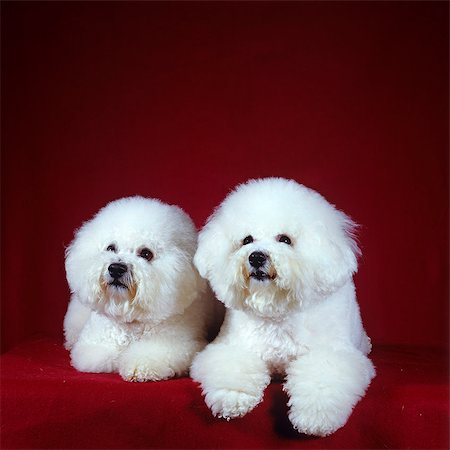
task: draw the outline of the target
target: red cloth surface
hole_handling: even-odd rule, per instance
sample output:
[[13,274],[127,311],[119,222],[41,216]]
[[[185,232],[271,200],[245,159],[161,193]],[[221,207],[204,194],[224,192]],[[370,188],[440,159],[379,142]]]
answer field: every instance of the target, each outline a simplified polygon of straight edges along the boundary
[[[446,366],[435,352],[400,349],[448,348],[449,247],[448,194],[448,78],[448,2],[236,2],[230,3],[126,2],[2,2],[2,131],[1,200],[2,350],[16,349],[2,358],[2,446],[102,447],[162,446],[247,447],[446,447]],[[355,281],[365,326],[374,343],[378,377],[346,427],[328,439],[302,439],[290,430],[285,413],[285,399],[279,385],[270,386],[265,401],[253,414],[230,424],[211,418],[193,383],[186,379],[147,385],[128,385],[115,376],[78,374],[68,366],[68,356],[60,346],[43,343],[22,344],[37,333],[58,342],[62,341],[62,323],[69,296],[64,270],[64,249],[72,239],[74,230],[110,200],[138,193],[182,206],[199,227],[231,188],[251,177],[284,176],[314,188],[360,223],[359,241],[363,254]]]
[[317,438],[300,435],[291,426],[287,417],[286,396],[282,390],[282,384],[273,382],[266,391],[263,402],[253,411],[243,418],[229,421],[214,418],[204,403],[200,389],[191,379],[185,378],[153,383],[127,383],[115,374],[81,374],[70,366],[68,354],[61,345],[47,339],[40,339],[20,346],[2,356],[2,386],[4,393],[2,400],[2,448],[297,448],[301,449],[312,448],[332,449],[341,448],[412,448],[417,449],[448,448],[448,353],[430,348],[390,347],[375,348],[372,356],[378,373],[366,396],[356,407],[346,426],[327,438]]

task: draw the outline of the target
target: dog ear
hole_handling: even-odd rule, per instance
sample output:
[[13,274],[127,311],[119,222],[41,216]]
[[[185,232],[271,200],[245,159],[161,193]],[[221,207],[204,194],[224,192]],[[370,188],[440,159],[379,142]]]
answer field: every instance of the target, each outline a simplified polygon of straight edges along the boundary
[[210,270],[212,265],[213,254],[214,248],[214,244],[216,232],[215,231],[215,225],[214,227],[211,219],[205,225],[199,233],[198,238],[198,244],[196,252],[193,260],[195,266],[202,277],[207,279]]
[[355,230],[357,226],[353,221],[340,211],[335,211],[338,215],[338,219],[336,223],[326,224],[322,222],[316,223],[308,230],[304,234],[302,241],[301,251],[304,264],[304,275],[305,281],[311,289],[319,293],[328,295],[334,292],[345,284],[357,270],[357,257],[361,254],[355,239]]
[[208,279],[210,279],[212,268],[225,259],[223,256],[227,250],[228,240],[224,238],[224,233],[219,225],[219,221],[215,214],[213,214],[198,235],[198,243],[197,250],[194,257],[194,264],[202,277]]
[[74,237],[71,243],[65,250],[65,264],[66,276],[71,292],[80,292],[84,289],[86,289],[86,275],[87,277],[86,263],[92,255],[92,243],[86,239],[86,222],[82,227],[75,231]]
[[81,291],[85,282],[85,277],[84,279],[85,272],[84,265],[86,257],[86,251],[80,243],[80,232],[77,231],[73,240],[65,250],[65,266],[67,282],[72,293]]

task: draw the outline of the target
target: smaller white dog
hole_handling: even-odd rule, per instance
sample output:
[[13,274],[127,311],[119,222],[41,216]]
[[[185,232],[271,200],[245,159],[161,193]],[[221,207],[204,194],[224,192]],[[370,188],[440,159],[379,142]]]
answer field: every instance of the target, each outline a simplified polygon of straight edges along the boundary
[[191,219],[178,207],[165,204],[157,200],[138,197],[130,197],[111,202],[78,230],[66,253],[66,273],[72,296],[64,322],[66,348],[71,350],[72,365],[82,372],[119,372],[124,379],[130,381],[160,380],[186,374],[194,355],[206,345],[205,338],[210,306],[205,280],[201,279],[192,262],[197,243],[197,232]]
[[352,277],[357,268],[358,248],[353,238],[354,223],[343,213],[337,210],[317,193],[291,180],[271,178],[251,181],[239,187],[229,195],[209,219],[199,236],[199,245],[194,261],[202,276],[208,279],[217,296],[226,306],[226,316],[219,337],[195,358],[191,370],[191,376],[201,384],[206,402],[214,415],[228,419],[242,416],[252,410],[261,400],[272,375],[286,376],[285,389],[289,396],[289,419],[299,432],[315,435],[329,435],[345,424],[354,406],[363,395],[375,373],[373,365],[367,357],[371,346],[362,325]]

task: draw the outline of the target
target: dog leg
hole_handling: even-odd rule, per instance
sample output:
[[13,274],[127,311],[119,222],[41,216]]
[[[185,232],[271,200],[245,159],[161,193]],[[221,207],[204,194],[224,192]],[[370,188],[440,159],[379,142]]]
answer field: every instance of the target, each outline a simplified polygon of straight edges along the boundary
[[245,415],[262,401],[264,390],[270,382],[270,376],[266,365],[261,358],[237,345],[228,345],[220,343],[214,343],[207,346],[205,350],[196,356],[190,371],[193,379],[201,384],[206,403],[211,410],[214,416],[222,417],[228,419]]
[[77,341],[73,346],[71,352],[71,364],[78,370],[82,372],[92,372],[96,373],[113,372],[116,370],[116,360],[122,347],[120,343],[124,338],[122,330],[112,321],[94,312],[92,312]]
[[91,313],[91,309],[81,303],[75,295],[73,295],[68,307],[64,320],[65,349],[70,350],[78,339],[81,331],[89,318]]
[[287,381],[284,387],[290,397],[288,404],[290,406],[289,419],[293,425],[299,432],[312,435],[323,436],[331,434],[344,425],[347,421],[355,405],[362,397],[375,374],[374,366],[369,359],[360,352],[355,350],[322,350],[314,350],[292,362],[287,371]]

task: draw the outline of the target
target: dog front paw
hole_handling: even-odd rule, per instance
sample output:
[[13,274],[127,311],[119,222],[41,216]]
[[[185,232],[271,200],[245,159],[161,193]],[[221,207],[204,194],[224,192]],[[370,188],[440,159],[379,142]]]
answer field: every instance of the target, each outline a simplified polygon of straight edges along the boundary
[[125,381],[134,382],[156,381],[168,379],[175,376],[175,372],[166,361],[156,358],[151,355],[137,354],[125,351],[121,356],[118,363],[118,369],[119,373]]
[[241,391],[226,389],[220,389],[206,393],[205,398],[206,403],[211,410],[214,416],[227,419],[227,420],[238,417],[242,417],[253,409],[259,404],[262,398],[257,396],[251,395]]
[[351,412],[352,408],[338,408],[334,405],[307,405],[292,404],[292,402],[290,402],[289,420],[297,431],[308,435],[321,436],[327,436],[333,433],[340,428],[345,425]]
[[71,363],[78,371],[96,373],[107,373],[115,371],[115,364],[118,353],[116,349],[108,346],[95,344],[86,344],[77,342],[73,347],[71,353]]
[[288,393],[290,398],[288,403],[290,407],[289,418],[294,427],[301,433],[319,436],[327,436],[344,426],[357,402],[361,399],[375,373],[374,368],[370,360],[360,352],[343,350],[316,350],[305,355],[292,363],[287,371],[287,381],[284,388]]

